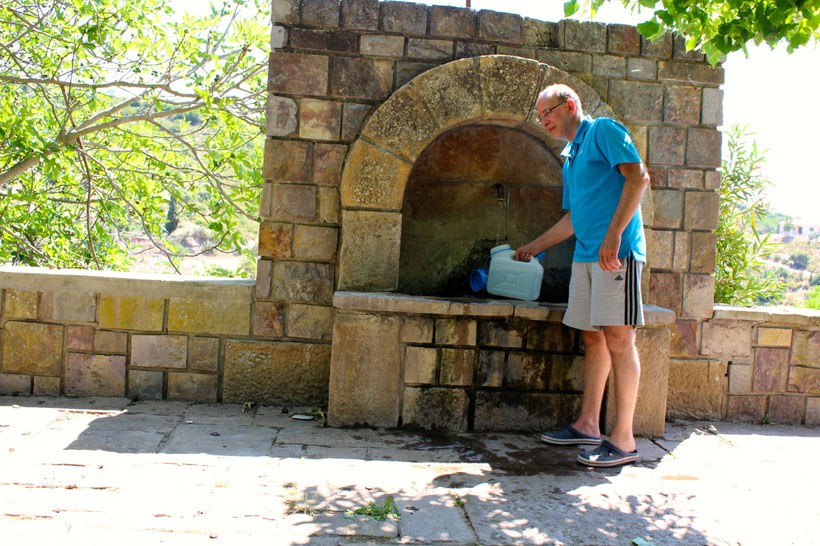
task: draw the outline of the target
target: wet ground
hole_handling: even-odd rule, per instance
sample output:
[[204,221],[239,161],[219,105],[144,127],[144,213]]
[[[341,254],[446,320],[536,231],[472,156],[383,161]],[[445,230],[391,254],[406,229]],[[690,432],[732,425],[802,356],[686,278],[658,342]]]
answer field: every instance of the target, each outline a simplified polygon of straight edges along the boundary
[[[55,539],[64,544],[262,544],[432,543],[439,544],[724,544],[820,544],[820,506],[818,502],[820,429],[716,422],[669,422],[664,439],[639,439],[641,463],[617,469],[591,470],[574,462],[579,449],[544,447],[536,434],[484,433],[433,435],[409,431],[317,428],[316,422],[292,419],[301,408],[243,407],[163,401],[129,405],[128,399],[110,398],[69,399],[0,397],[0,544],[41,544]],[[374,518],[392,507],[395,512],[383,520]]]

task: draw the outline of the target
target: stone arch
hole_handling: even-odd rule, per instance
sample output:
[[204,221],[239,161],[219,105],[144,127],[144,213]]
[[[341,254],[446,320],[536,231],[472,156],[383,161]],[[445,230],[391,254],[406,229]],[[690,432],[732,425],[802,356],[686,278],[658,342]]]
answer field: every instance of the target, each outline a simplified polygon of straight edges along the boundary
[[563,146],[535,122],[535,101],[539,90],[553,83],[565,83],[577,91],[587,113],[594,117],[617,117],[592,88],[574,76],[549,65],[514,56],[490,55],[452,61],[421,74],[399,89],[374,112],[348,154],[341,180],[341,201],[342,223],[337,285],[338,290],[371,291],[394,291],[398,284],[402,218],[401,213],[407,179],[418,156],[439,135],[458,126],[479,123],[496,124],[523,130],[541,139],[556,155]]

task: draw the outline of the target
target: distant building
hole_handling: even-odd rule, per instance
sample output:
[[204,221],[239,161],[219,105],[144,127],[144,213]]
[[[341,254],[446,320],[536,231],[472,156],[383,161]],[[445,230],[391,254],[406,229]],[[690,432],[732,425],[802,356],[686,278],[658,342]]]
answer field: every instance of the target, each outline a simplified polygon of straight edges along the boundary
[[[795,219],[789,222],[783,221],[778,222],[778,229],[777,233],[786,237],[795,238],[799,238],[801,237],[807,239],[814,233],[820,233],[820,225],[806,223],[798,219]],[[788,223],[789,229],[785,229]]]

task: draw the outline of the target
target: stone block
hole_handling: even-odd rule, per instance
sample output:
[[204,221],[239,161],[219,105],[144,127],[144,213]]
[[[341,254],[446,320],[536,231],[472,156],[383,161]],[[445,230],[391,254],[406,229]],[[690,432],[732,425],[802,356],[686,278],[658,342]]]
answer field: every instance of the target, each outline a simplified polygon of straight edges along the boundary
[[437,348],[429,347],[407,346],[405,350],[404,384],[413,384],[428,385],[435,384],[436,376],[436,369],[438,357]]
[[339,24],[339,0],[302,0],[301,17],[301,22],[305,25],[314,26],[337,27]]
[[272,189],[272,205],[271,215],[273,219],[281,221],[314,221],[316,216],[316,200],[317,190],[315,186],[284,184],[273,184]]
[[724,322],[711,320],[702,324],[702,353],[706,355],[724,356],[728,358],[737,357],[751,357],[752,333],[751,323],[739,322]]
[[476,38],[476,13],[470,9],[448,6],[431,6],[430,11],[430,36],[437,36],[473,39]]
[[44,291],[41,296],[40,303],[40,319],[47,321],[70,322],[94,322],[96,318],[96,296],[92,293],[57,291]]
[[426,107],[411,88],[403,87],[387,100],[372,116],[363,130],[362,134],[376,143],[381,144],[396,154],[407,158],[410,162],[414,161],[422,151],[440,132],[438,125],[431,117]]
[[691,86],[671,85],[666,88],[664,104],[664,121],[679,124],[698,124],[700,120],[701,102],[701,89]]
[[75,394],[83,396],[123,396],[125,391],[126,356],[111,356],[68,353],[66,358],[65,375],[65,394]]
[[2,337],[2,371],[9,372],[55,376],[61,374],[61,368],[63,341],[63,326],[56,325],[22,322],[6,322]]
[[312,305],[291,304],[288,309],[287,320],[287,336],[293,338],[301,338],[323,340],[330,340],[332,335],[333,326],[334,310],[332,307]]
[[723,124],[723,90],[718,88],[703,88],[701,123],[704,125],[711,125],[718,126]]
[[339,313],[334,322],[332,361],[330,377],[329,420],[332,426],[341,426],[367,423],[372,426],[397,426],[399,419],[400,350],[398,343],[386,343],[385,340],[397,339],[401,322],[400,317]]
[[611,55],[597,55],[593,57],[593,67],[592,72],[594,75],[614,78],[624,78],[626,74],[626,60],[624,57]]
[[[671,269],[674,255],[674,234],[678,232],[663,230],[652,230],[651,235],[647,232],[647,264],[654,269]],[[651,238],[651,244],[648,242]]]
[[659,61],[659,78],[663,80],[678,81],[691,83],[720,84],[724,83],[724,69],[719,66],[713,67],[707,64],[697,64],[672,61]]
[[481,101],[480,74],[476,68],[477,64],[474,59],[468,59],[448,64],[446,69],[429,70],[420,75],[415,79],[413,84],[416,94],[434,114],[440,127],[450,127],[466,119],[476,119],[482,116]]
[[184,298],[171,298],[169,303],[168,330],[174,332],[184,332],[210,334],[243,335],[248,335],[250,331],[250,302],[197,301]]
[[427,27],[427,6],[408,2],[381,2],[382,29],[387,32],[410,34],[425,35]]
[[756,348],[755,355],[753,379],[753,391],[758,392],[785,392],[787,388],[787,384],[789,377],[789,362],[788,364],[789,353],[788,349],[776,348]]
[[697,356],[700,352],[700,340],[698,334],[700,330],[700,323],[696,321],[682,320],[678,320],[671,328],[671,355],[692,356]]
[[272,23],[282,23],[291,25],[299,23],[299,10],[300,0],[273,0],[272,7]]
[[684,280],[683,303],[681,316],[686,318],[705,319],[711,318],[713,310],[714,302],[715,276],[711,275],[684,274]]
[[626,78],[632,80],[641,80],[652,81],[657,78],[657,64],[655,60],[640,58],[631,58],[633,57],[627,59],[626,72]]
[[716,234],[709,232],[692,232],[692,247],[690,269],[693,273],[713,273],[715,269],[716,257],[716,248],[717,238]]
[[[609,104],[613,110],[622,116],[624,120],[629,121],[657,122],[662,120],[663,100],[663,87],[656,83],[634,81],[612,80],[609,87]],[[650,135],[652,134],[652,130],[661,128],[651,128]],[[653,159],[653,163],[662,163]]]
[[299,132],[299,138],[318,140],[336,140],[340,139],[342,108],[342,103],[333,101],[304,98],[301,101]]
[[498,12],[487,10],[482,10],[478,12],[478,37],[483,40],[512,43],[520,43],[521,37],[522,18],[520,15]]
[[293,99],[286,97],[281,97],[271,94],[268,97],[266,105],[266,134],[269,136],[285,137],[294,135],[297,128],[297,119],[298,107],[296,103]]
[[710,191],[708,192],[686,191],[685,194],[685,228],[688,230],[700,229],[705,230],[713,230],[717,228],[719,212],[718,193]]
[[[342,230],[343,236],[341,244],[338,277],[338,290],[395,290],[398,280],[399,253],[401,238],[401,214],[397,212],[345,211],[342,221]],[[379,260],[374,261],[372,256],[379,256]]]
[[710,190],[715,190],[719,189],[720,185],[720,172],[713,170],[705,172],[704,183],[704,188]]
[[476,359],[476,351],[472,349],[441,348],[440,384],[452,386],[471,386],[473,382],[473,376]]
[[187,336],[157,335],[132,335],[131,366],[151,368],[168,368],[185,369],[187,365],[187,352],[188,340]]
[[741,363],[730,363],[729,368],[729,387],[728,392],[732,394],[747,394],[751,392],[752,388],[752,365]]
[[268,87],[268,92],[298,95],[325,95],[328,89],[329,73],[329,57],[324,55],[294,53],[274,52],[270,55]]
[[563,355],[552,355],[551,358],[549,389],[556,391],[570,391],[579,392],[583,391],[583,375],[585,358],[583,356]]
[[458,432],[466,431],[468,424],[469,398],[464,389],[426,388],[406,387],[403,392],[402,426],[407,427]]
[[33,376],[33,396],[44,396],[55,397],[60,395],[61,389],[61,378],[59,377]]
[[689,270],[689,258],[690,254],[689,241],[689,232],[675,232],[674,244],[673,269],[682,270]]
[[325,30],[298,28],[293,28],[290,33],[291,39],[290,43],[292,48],[303,50],[316,50],[349,53],[357,53],[358,37],[357,33],[347,30]]
[[478,391],[476,395],[474,431],[540,431],[552,429],[574,421],[580,411],[582,394],[561,394],[533,393],[510,391]]
[[550,48],[556,48],[560,47],[559,34],[559,24],[540,20],[528,17],[523,18],[521,32],[521,43],[525,45]]
[[710,368],[718,362],[700,359],[694,360],[670,359],[668,388],[667,411],[668,415],[678,418],[697,419],[717,419],[721,417],[723,395],[724,391],[723,381],[716,381],[710,372]]
[[757,336],[757,343],[760,346],[775,347],[791,347],[792,341],[792,330],[789,328],[773,328],[760,326],[758,329]]
[[765,396],[761,395],[729,395],[728,400],[727,419],[748,422],[758,422],[762,421],[766,412],[767,401]]
[[439,61],[452,59],[454,51],[454,41],[423,38],[408,38],[407,45],[407,57],[410,58]]
[[345,103],[343,109],[343,115],[341,136],[341,140],[345,142],[351,142],[358,138],[360,130],[366,117],[373,108],[369,105],[365,104]]
[[608,35],[608,52],[613,53],[632,55],[639,55],[641,47],[641,35],[634,26],[616,24],[618,25],[608,25],[607,29]]
[[774,395],[769,397],[769,412],[770,420],[772,424],[787,424],[798,425],[803,422],[803,416],[806,403],[806,398],[801,396]]
[[668,33],[653,41],[641,37],[641,52],[643,56],[659,58],[671,58],[673,51],[673,38],[671,34]]
[[666,187],[668,182],[668,169],[661,167],[651,166],[647,166],[648,173],[650,177],[650,184],[653,189],[657,187]]
[[336,257],[338,233],[338,229],[334,227],[308,226],[303,225],[294,225],[293,258],[321,261],[333,261]]
[[164,373],[159,371],[151,371],[128,369],[128,397],[133,399],[142,400],[161,400],[163,397],[163,379]]
[[93,327],[89,326],[68,326],[67,329],[66,348],[70,351],[87,351],[89,352],[93,350],[94,337],[95,331]]
[[530,350],[541,350],[551,352],[571,352],[575,350],[576,331],[560,323],[536,322],[531,325],[526,334],[526,348]]
[[479,343],[484,346],[496,347],[523,348],[523,332],[504,322],[485,322],[480,325],[479,339]]
[[710,168],[719,168],[721,165],[721,133],[714,129],[706,129],[690,128],[686,148],[686,164],[690,166]]
[[379,4],[378,0],[341,0],[341,26],[359,30],[377,30],[379,17]]
[[270,222],[262,222],[259,227],[258,248],[258,256],[267,257],[287,258],[291,257],[293,244],[293,226],[290,224],[286,224]]
[[675,311],[676,315],[680,315],[682,306],[682,294],[681,275],[678,273],[653,271],[650,279],[649,300],[652,304]]
[[212,375],[196,373],[168,372],[168,381],[167,396],[169,400],[184,400],[200,402],[217,402],[217,375]]
[[491,55],[496,53],[496,46],[492,44],[487,44],[477,43],[470,41],[457,41],[455,45],[456,50],[455,55],[455,59],[459,59],[475,57],[483,55]]
[[271,302],[256,302],[254,306],[253,329],[253,335],[257,337],[284,337],[285,312],[285,305]]
[[118,329],[152,331],[161,331],[163,326],[164,300],[159,298],[148,298],[137,296],[115,296],[102,293],[99,298],[99,329]]
[[404,44],[405,40],[403,36],[385,35],[363,35],[360,41],[360,52],[365,55],[385,57],[394,57],[401,58],[404,54]]
[[435,324],[435,341],[436,345],[463,345],[474,346],[477,342],[477,321],[470,319],[436,319]]
[[[359,139],[351,150],[343,176],[341,192],[341,202],[344,207],[367,207],[397,211],[401,209],[406,182],[411,170],[410,164]],[[346,235],[351,231],[344,230]]]
[[38,319],[38,295],[37,291],[6,289],[4,299],[3,308],[5,319]]
[[547,388],[549,370],[545,354],[538,352],[510,352],[507,359],[507,364],[505,376],[505,386],[514,388],[529,389],[537,389],[539,390]]
[[288,40],[288,32],[286,28],[282,26],[274,25],[271,29],[270,42],[270,46],[272,51],[286,47]]
[[107,353],[124,354],[128,352],[128,334],[124,332],[98,331],[94,334],[93,351],[98,354]]
[[816,394],[820,394],[820,368],[813,368],[797,366],[791,366],[789,374],[787,391],[794,392]]
[[308,142],[266,139],[265,144],[263,168],[263,179],[268,180],[274,180],[278,182],[311,183],[310,165],[312,158],[312,144]]
[[409,317],[404,317],[400,328],[399,341],[402,343],[431,343],[433,338],[434,323],[432,319],[427,318]]
[[673,49],[674,51],[673,58],[681,60],[686,60],[702,62],[706,59],[704,55],[700,50],[688,50],[685,43],[686,41],[684,37],[676,33],[673,43]]
[[699,189],[703,187],[703,171],[690,169],[677,169],[673,168],[668,170],[668,186],[671,187],[691,189]]
[[390,95],[393,83],[393,62],[385,60],[376,60],[365,58],[343,57],[334,58],[333,72],[330,78],[330,94],[339,97],[350,99],[384,100]]
[[538,62],[513,57],[497,56],[480,57],[481,87],[483,108],[485,117],[492,117],[519,120],[525,120],[531,113],[541,79],[541,71]]
[[571,19],[565,19],[560,22],[560,31],[563,37],[563,43],[565,48],[569,50],[578,50],[587,51],[595,53],[603,53],[606,51],[607,39],[607,28],[606,24],[595,22],[583,22]]
[[792,343],[792,354],[790,362],[796,364],[803,366],[820,367],[820,332],[812,331],[803,331],[797,330],[793,332]]
[[273,263],[271,260],[259,259],[257,262],[257,270],[255,292],[256,299],[266,299],[270,297],[272,285],[272,271]]
[[807,405],[806,407],[805,420],[805,424],[811,426],[820,424],[820,397],[809,397],[806,401]]
[[317,220],[322,223],[338,225],[340,222],[340,198],[338,189],[330,187],[319,187],[317,190]]
[[272,278],[273,282],[272,298],[277,300],[322,303],[331,303],[333,294],[333,266],[329,264],[322,264],[306,262],[280,262],[274,262]]
[[219,348],[219,339],[207,337],[195,337],[191,340],[190,351],[190,357],[191,369],[199,371],[214,372],[218,372]]
[[649,163],[668,165],[683,165],[685,160],[686,130],[682,128],[674,127],[649,127]]
[[0,395],[5,396],[29,396],[32,391],[32,377],[27,375],[4,373],[0,373]]
[[565,71],[573,73],[589,74],[592,70],[592,57],[589,53],[572,52],[555,49],[539,49],[537,55],[540,62],[545,63]]
[[478,387],[502,387],[505,375],[505,369],[506,351],[480,350],[475,382]]

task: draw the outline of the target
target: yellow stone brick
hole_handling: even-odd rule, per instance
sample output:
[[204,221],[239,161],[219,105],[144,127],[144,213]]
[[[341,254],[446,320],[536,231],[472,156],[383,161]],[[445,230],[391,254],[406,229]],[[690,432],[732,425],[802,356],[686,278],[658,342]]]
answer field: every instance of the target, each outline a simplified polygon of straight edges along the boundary
[[250,302],[205,302],[179,298],[171,298],[169,308],[168,327],[169,331],[215,334],[250,335]]
[[411,170],[410,164],[365,142],[360,140],[351,149],[346,167],[343,175],[341,191],[341,199],[343,207],[365,207],[397,211],[401,209],[406,183]]
[[761,327],[758,331],[758,336],[757,343],[762,346],[777,347],[790,347],[792,339],[792,330],[788,328],[767,328]]
[[37,305],[38,300],[36,291],[7,289],[5,295],[4,308],[5,318],[26,319],[37,319]]
[[2,369],[6,372],[13,372],[50,375],[59,375],[63,343],[63,327],[59,325],[54,325],[24,322],[8,322],[5,326],[2,339]]
[[100,296],[99,309],[99,328],[104,329],[123,329],[153,331],[162,331],[164,299],[153,299],[137,296],[114,296],[105,294]]

